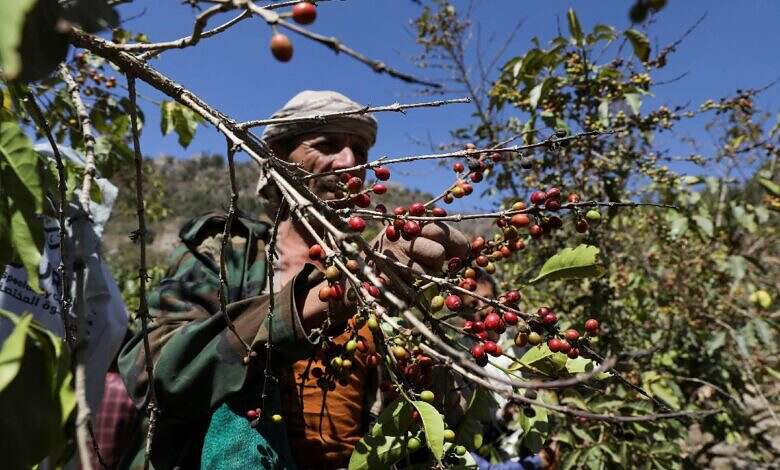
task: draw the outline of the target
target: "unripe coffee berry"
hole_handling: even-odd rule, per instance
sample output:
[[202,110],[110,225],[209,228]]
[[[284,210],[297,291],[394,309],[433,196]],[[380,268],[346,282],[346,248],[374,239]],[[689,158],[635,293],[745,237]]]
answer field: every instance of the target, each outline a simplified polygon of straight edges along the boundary
[[530,332],[528,335],[528,343],[534,346],[541,344],[542,340],[542,338],[540,334],[536,332]]
[[436,312],[441,310],[443,308],[445,301],[444,297],[440,295],[438,295],[433,297],[430,304],[430,308],[432,312]]
[[277,414],[273,414],[271,418],[272,422],[277,423],[277,424],[281,422],[282,422],[283,419],[281,415]]
[[517,332],[519,333],[515,336],[514,341],[515,346],[519,347],[523,347],[527,345],[528,343],[528,333],[522,332]]
[[419,398],[423,401],[429,403],[433,402],[435,398],[435,396],[433,392],[429,390],[425,390],[420,393]]
[[586,218],[590,221],[595,222],[597,222],[601,220],[601,215],[599,211],[594,209],[590,209],[586,214]]

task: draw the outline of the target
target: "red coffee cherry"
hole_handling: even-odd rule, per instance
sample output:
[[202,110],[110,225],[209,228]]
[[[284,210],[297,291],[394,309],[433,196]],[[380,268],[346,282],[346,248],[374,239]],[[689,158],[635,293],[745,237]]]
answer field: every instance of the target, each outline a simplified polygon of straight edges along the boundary
[[352,175],[350,173],[346,172],[347,173],[341,173],[339,176],[339,181],[345,184],[352,178]]
[[459,173],[463,172],[465,168],[462,162],[456,162],[453,166],[453,170],[457,173]]
[[483,178],[483,174],[480,172],[472,172],[470,176],[471,181],[475,183],[481,182]]
[[576,203],[580,202],[580,198],[578,194],[572,193],[568,195],[567,201],[570,203]]
[[561,193],[559,188],[553,187],[548,189],[545,193],[547,199],[560,199],[560,197]]
[[377,204],[375,208],[376,211],[381,213],[383,214],[387,212],[387,209],[385,205],[383,204]]
[[571,346],[568,342],[568,341],[564,339],[565,340],[561,340],[561,344],[559,350],[559,351],[563,353],[567,353],[571,350]]
[[393,214],[397,216],[401,216],[406,214],[406,208],[399,206],[395,208],[394,207]]
[[350,193],[356,193],[360,191],[363,185],[363,182],[361,178],[355,177],[353,177],[348,180],[346,184],[347,188]]
[[572,348],[568,351],[567,356],[571,359],[576,359],[578,356],[579,358],[579,352],[578,348]]
[[577,330],[573,329],[568,329],[564,334],[565,338],[570,341],[575,341],[580,338],[580,334]]
[[506,299],[508,303],[516,303],[521,299],[521,295],[519,291],[515,290],[512,290],[506,293]]
[[599,322],[595,319],[588,319],[585,323],[585,330],[592,335],[598,334],[597,333],[599,329]]
[[562,346],[562,341],[557,338],[553,338],[549,340],[548,340],[547,344],[550,351],[555,352],[559,352]]
[[410,215],[415,216],[422,216],[424,215],[426,210],[424,205],[418,202],[413,204],[409,207],[409,211]]
[[381,167],[378,167],[374,168],[374,172],[375,176],[378,180],[385,181],[389,179],[390,177],[390,171],[388,168],[379,166]]
[[324,253],[323,249],[319,244],[315,244],[310,247],[308,252],[309,258],[313,260],[317,260],[321,259]]
[[470,350],[472,357],[479,360],[480,359],[486,357],[486,354],[483,346],[479,344],[475,344]]
[[418,222],[411,220],[407,220],[404,224],[402,231],[402,235],[405,240],[411,240],[415,238],[421,234],[421,228]]
[[526,214],[514,214],[510,220],[510,224],[515,227],[519,228],[526,227],[530,224],[530,217]]
[[575,228],[578,233],[583,233],[587,232],[589,228],[589,224],[586,219],[579,219],[576,223]]
[[446,210],[442,208],[437,207],[432,209],[432,215],[436,217],[443,217],[447,216],[447,214]]
[[370,206],[371,202],[369,194],[364,193],[356,194],[351,200],[355,205],[362,208],[366,208]]
[[451,294],[445,298],[445,304],[448,309],[454,312],[460,311],[462,307],[462,300],[459,296],[454,294]]
[[272,36],[270,43],[270,48],[273,56],[280,62],[287,62],[293,57],[293,47],[289,38],[285,35],[281,33],[277,33]]
[[557,316],[553,313],[551,313],[546,315],[542,318],[542,322],[547,325],[553,325],[558,322]]
[[513,312],[504,312],[503,317],[503,321],[508,325],[512,326],[517,324],[518,322],[518,316]]
[[458,257],[453,257],[448,261],[447,265],[448,271],[453,273],[459,271],[462,267],[462,260]]
[[471,249],[474,254],[478,253],[484,248],[485,244],[485,240],[482,236],[475,238],[471,243]]
[[473,192],[473,188],[470,184],[466,183],[464,183],[460,186],[463,190],[465,195],[469,195]]
[[544,192],[540,191],[534,191],[531,195],[530,200],[532,204],[537,205],[544,203],[545,199],[546,199],[546,195]]
[[380,362],[380,356],[376,353],[370,353],[366,358],[366,365],[371,368],[374,368],[378,366]]
[[258,418],[259,417],[259,413],[255,409],[251,409],[246,411],[246,418],[252,421]]
[[544,231],[541,226],[534,224],[536,225],[532,225],[529,229],[529,232],[530,236],[534,239],[538,239],[542,237],[544,233]]
[[487,266],[490,261],[487,256],[483,255],[481,255],[476,257],[475,262],[478,266],[483,267]]
[[545,210],[552,211],[557,211],[560,209],[561,205],[560,201],[556,199],[547,199],[544,206]]
[[389,225],[385,230],[385,235],[387,239],[391,241],[395,241],[399,240],[400,236],[400,232],[397,230],[395,226],[391,225]]
[[499,326],[501,319],[496,313],[491,313],[486,316],[484,321],[484,325],[487,330],[495,330]]
[[366,225],[365,221],[360,217],[356,216],[352,216],[347,221],[349,228],[353,231],[357,232],[361,232],[365,229]]
[[546,307],[540,307],[537,311],[537,315],[542,318],[548,314],[553,313],[554,313],[550,308]]
[[485,330],[485,326],[483,322],[481,321],[474,321],[472,324],[472,330],[476,333],[484,332]]
[[384,194],[387,192],[387,188],[384,184],[380,183],[375,183],[372,188],[372,191],[376,194]]
[[300,24],[305,25],[311,24],[315,21],[317,14],[316,6],[313,4],[305,1],[301,1],[292,7],[292,16],[294,21]]
[[489,354],[491,355],[495,355],[497,348],[498,347],[496,343],[492,341],[485,341],[483,344],[484,351]]

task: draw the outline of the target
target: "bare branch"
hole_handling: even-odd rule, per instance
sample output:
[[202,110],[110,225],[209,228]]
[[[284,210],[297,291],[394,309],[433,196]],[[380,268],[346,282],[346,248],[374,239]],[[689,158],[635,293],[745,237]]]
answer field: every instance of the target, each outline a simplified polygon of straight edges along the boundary
[[359,115],[380,112],[399,112],[405,115],[405,110],[426,107],[438,107],[451,104],[470,103],[470,98],[440,100],[409,104],[404,104],[396,103],[389,105],[374,107],[366,106],[359,109],[328,114],[319,115],[308,117],[273,118],[261,120],[255,120],[244,122],[237,125],[241,129],[247,129],[254,127],[276,124],[284,124],[308,122],[323,122],[335,118],[353,115]]

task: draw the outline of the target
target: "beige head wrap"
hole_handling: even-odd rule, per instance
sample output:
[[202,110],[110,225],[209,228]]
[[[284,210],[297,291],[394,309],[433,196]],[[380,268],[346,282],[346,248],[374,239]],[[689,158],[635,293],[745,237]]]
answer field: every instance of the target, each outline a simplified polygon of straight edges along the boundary
[[[377,122],[371,114],[354,114],[323,120],[286,123],[267,125],[262,135],[262,139],[267,143],[298,136],[307,133],[315,132],[322,133],[346,133],[358,135],[365,138],[371,147],[375,142],[377,130]],[[321,91],[307,90],[299,93],[290,100],[279,110],[273,114],[271,118],[301,118],[323,116],[323,115],[356,110],[364,107],[336,91]]]

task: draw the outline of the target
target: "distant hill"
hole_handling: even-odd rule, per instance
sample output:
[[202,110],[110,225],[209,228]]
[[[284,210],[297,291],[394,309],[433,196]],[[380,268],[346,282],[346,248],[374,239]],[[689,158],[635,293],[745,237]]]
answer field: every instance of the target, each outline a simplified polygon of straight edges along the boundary
[[[147,257],[149,266],[166,266],[168,255],[177,244],[179,229],[186,220],[201,213],[217,209],[226,209],[229,203],[229,179],[226,160],[222,155],[203,155],[184,159],[167,156],[147,160],[145,188],[148,223],[150,238]],[[111,217],[105,229],[104,240],[104,256],[114,272],[125,271],[137,265],[138,251],[129,238],[129,234],[137,228],[134,193],[135,188],[132,174],[116,174],[111,181],[119,187],[120,192]],[[256,164],[252,162],[239,162],[236,166],[236,176],[240,191],[239,208],[248,214],[258,213],[263,207],[254,195],[257,181]],[[408,205],[416,201],[429,200],[433,195],[416,190],[409,190],[390,181],[388,193],[380,197],[373,194],[372,201],[385,204],[390,210],[397,205]],[[469,233],[486,233],[489,229],[489,223],[479,222],[459,224],[459,228]]]

